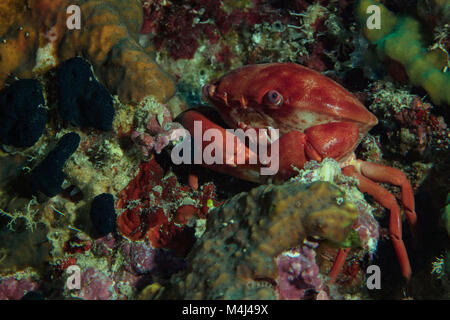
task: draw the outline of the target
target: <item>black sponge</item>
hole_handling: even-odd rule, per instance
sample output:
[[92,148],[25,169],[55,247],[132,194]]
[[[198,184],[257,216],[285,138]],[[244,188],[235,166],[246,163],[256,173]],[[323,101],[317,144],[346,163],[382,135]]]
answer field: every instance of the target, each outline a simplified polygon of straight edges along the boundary
[[91,127],[106,131],[111,130],[115,112],[113,105],[113,98],[105,87],[96,80],[89,64],[81,58],[77,57],[64,61],[59,68],[58,77],[59,114],[63,120],[77,126]]
[[10,145],[21,148],[25,147],[29,147],[35,144],[41,136],[45,128],[47,120],[47,113],[45,108],[43,107],[45,103],[42,88],[38,81],[33,79],[25,79],[16,81],[2,91],[0,95],[0,144]]
[[100,237],[104,236],[114,231],[116,223],[116,215],[114,205],[114,199],[112,194],[107,193],[103,193],[95,197],[92,203],[90,213],[92,222],[95,230]]
[[61,186],[64,180],[64,175],[62,171],[65,163],[70,156],[75,152],[79,145],[80,141],[80,136],[74,132],[66,134],[58,141],[57,145],[38,166],[34,168],[30,174],[30,182],[34,193],[41,192],[51,198],[61,192]]

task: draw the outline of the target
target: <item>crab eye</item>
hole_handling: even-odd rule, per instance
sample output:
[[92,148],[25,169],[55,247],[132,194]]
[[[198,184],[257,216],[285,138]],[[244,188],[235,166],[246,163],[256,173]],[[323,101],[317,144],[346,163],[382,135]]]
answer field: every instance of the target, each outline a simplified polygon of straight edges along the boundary
[[216,88],[216,86],[211,84],[206,84],[202,89],[203,96],[207,98],[213,96]]
[[271,106],[280,106],[283,102],[283,97],[278,91],[274,90],[271,90],[267,92],[264,98],[265,103]]

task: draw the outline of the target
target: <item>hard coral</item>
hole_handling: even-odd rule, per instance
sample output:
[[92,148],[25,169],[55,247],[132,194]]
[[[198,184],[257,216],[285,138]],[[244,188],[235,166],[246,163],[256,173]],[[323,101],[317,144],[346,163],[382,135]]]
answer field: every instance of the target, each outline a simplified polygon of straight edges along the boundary
[[[138,43],[138,34],[142,21],[142,8],[139,0],[106,0],[102,1],[94,0],[39,0],[29,2],[29,9],[21,11],[16,14],[17,21],[10,22],[10,28],[0,35],[4,40],[0,45],[0,88],[10,74],[21,77],[30,76],[36,60],[41,61],[39,54],[46,54],[51,56],[54,61],[53,66],[59,62],[80,55],[90,61],[93,65],[97,75],[110,91],[118,95],[123,102],[138,102],[143,98],[149,95],[153,95],[159,100],[163,101],[170,97],[174,91],[173,83],[159,68],[156,64]],[[71,5],[78,5],[81,9],[82,25],[80,30],[68,30],[66,24],[67,16],[66,9]],[[13,29],[14,25],[20,25],[19,29]],[[6,0],[10,4],[17,0]],[[36,49],[50,48],[45,50]]]
[[[203,299],[274,299],[277,295],[275,287],[279,272],[274,259],[286,249],[298,246],[308,236],[314,236],[337,242],[343,241],[348,235],[357,216],[356,208],[350,203],[345,201],[343,193],[336,187],[326,182],[317,182],[309,185],[298,183],[289,183],[282,185],[264,185],[254,189],[248,193],[242,193],[232,198],[210,213],[206,231],[196,244],[188,256],[188,268],[171,279],[171,286],[165,289],[162,298]],[[216,261],[223,261],[219,265]]]

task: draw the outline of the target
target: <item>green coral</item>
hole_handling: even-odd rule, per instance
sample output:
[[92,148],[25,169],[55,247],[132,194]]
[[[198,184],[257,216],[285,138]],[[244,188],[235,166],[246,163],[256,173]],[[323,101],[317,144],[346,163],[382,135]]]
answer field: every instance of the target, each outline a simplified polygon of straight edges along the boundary
[[[364,27],[364,31],[365,35],[370,42],[376,46],[378,50],[387,56],[401,63],[404,67],[412,84],[421,86],[427,91],[434,103],[438,104],[443,103],[450,104],[450,74],[443,71],[448,62],[442,51],[438,50],[428,51],[424,43],[420,30],[420,23],[411,17],[407,16],[401,16],[397,17],[391,12],[386,7],[374,0],[360,0],[356,9],[356,13]],[[380,10],[380,29],[368,29],[366,22],[370,15],[367,12],[367,8],[372,5],[377,5]]]

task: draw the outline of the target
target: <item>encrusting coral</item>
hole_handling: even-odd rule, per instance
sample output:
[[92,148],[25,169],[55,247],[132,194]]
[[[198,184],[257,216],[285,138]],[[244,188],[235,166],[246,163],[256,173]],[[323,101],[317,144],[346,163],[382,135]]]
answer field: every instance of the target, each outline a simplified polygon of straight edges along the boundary
[[[82,56],[93,64],[96,74],[111,92],[118,95],[122,102],[138,102],[147,95],[152,95],[162,102],[174,94],[174,84],[162,71],[138,43],[138,35],[143,19],[141,1],[137,0],[47,0],[25,1],[8,0],[0,5],[0,12],[5,14],[1,17],[0,40],[0,87],[4,86],[5,80],[10,76],[29,77],[36,73],[44,72],[65,60],[78,55]],[[77,5],[81,11],[81,29],[69,30],[66,23],[71,16],[66,10],[70,5]],[[14,19],[2,18],[13,15]]]
[[238,194],[210,213],[205,232],[188,255],[188,268],[171,279],[171,285],[162,292],[161,298],[201,299],[275,299],[278,274],[278,269],[274,259],[285,250],[299,246],[307,236],[317,237],[335,242],[340,242],[346,239],[357,216],[357,210],[353,204],[346,201],[343,193],[334,185],[324,182],[316,182],[311,184],[289,183],[282,185],[264,185],[245,193]]

